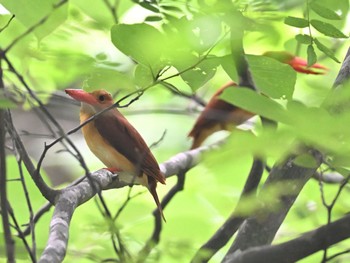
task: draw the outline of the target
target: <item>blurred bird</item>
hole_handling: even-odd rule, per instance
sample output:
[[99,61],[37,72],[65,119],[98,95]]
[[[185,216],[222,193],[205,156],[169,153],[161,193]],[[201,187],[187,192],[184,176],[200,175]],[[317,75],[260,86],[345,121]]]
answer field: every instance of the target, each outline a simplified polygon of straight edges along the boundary
[[[160,213],[165,221],[164,215],[159,200],[156,190],[157,182],[165,184],[165,177],[161,172],[158,163],[140,134],[115,107],[105,112],[81,128],[87,144],[91,151],[106,165],[108,170],[112,172],[128,172],[126,173],[120,173],[120,180],[130,183],[138,183],[147,187],[154,199]],[[111,106],[114,104],[112,96],[104,90],[97,90],[89,93],[83,90],[77,89],[66,89],[65,92],[76,100],[81,102],[80,121],[82,123],[98,112]]]
[[[212,97],[198,118],[192,129],[189,133],[188,136],[193,138],[191,149],[198,148],[209,136],[218,131],[225,130],[230,131],[237,126],[242,124],[255,115],[256,114],[251,113],[233,105],[222,100],[219,97],[225,89],[232,88],[239,88],[235,82],[229,82],[220,88]],[[324,66],[319,64],[315,64],[310,67],[307,67],[307,61],[301,58],[284,51],[270,51],[263,54],[265,56],[273,58],[283,63],[290,65],[295,71],[306,74],[325,74],[328,69]]]
[[229,82],[220,88],[212,97],[198,118],[195,124],[190,132],[188,136],[193,138],[193,142],[191,148],[192,149],[199,147],[204,141],[208,137],[212,134],[218,131],[223,130],[231,131],[235,127],[243,123],[255,115],[256,114],[251,113],[233,105],[222,100],[219,97],[225,89],[232,88],[238,88],[237,84],[233,82]]
[[296,56],[288,52],[284,51],[269,51],[264,53],[263,52],[263,56],[269,57],[278,60],[279,62],[287,64],[291,66],[295,71],[306,74],[313,74],[315,75],[326,74],[328,68],[320,64],[314,64],[308,68],[307,63],[308,62],[304,59]]

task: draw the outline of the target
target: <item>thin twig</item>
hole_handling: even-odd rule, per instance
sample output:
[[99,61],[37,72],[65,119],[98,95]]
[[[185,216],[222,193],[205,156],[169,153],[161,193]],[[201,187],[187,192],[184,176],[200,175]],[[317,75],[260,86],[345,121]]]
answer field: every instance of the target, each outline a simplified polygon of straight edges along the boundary
[[[154,225],[155,223],[153,232],[151,236],[139,253],[138,252],[139,255],[136,261],[137,263],[141,263],[144,262],[147,257],[151,252],[154,247],[158,244],[160,240],[160,236],[162,229],[162,219],[158,209],[153,210],[154,221],[155,219]],[[184,189],[185,180],[186,176],[186,172],[185,171],[181,171],[181,172],[177,174],[177,182],[168,192],[163,198],[161,202],[161,206],[164,210],[166,207],[175,196],[176,194]]]
[[12,15],[6,24],[7,25],[5,25],[0,29],[0,33],[6,29],[10,24],[11,22],[15,17],[15,15]]
[[118,17],[117,12],[117,7],[119,3],[119,1],[116,1],[114,5],[113,5],[108,1],[110,0],[103,0],[103,1],[107,7],[110,11],[115,23],[118,24],[118,19],[119,21]]
[[[17,220],[15,216],[14,212],[9,203],[8,204],[8,212],[11,217],[12,221],[14,224],[14,228],[17,232],[17,236],[22,240],[23,244],[29,255],[33,263],[37,262],[36,261],[36,256],[35,254],[36,252],[30,248],[30,246],[22,232]],[[35,247],[34,245],[33,248]]]
[[[348,183],[350,179],[350,175],[348,175],[343,181],[340,185],[337,192],[332,201],[330,204],[327,204],[327,203],[324,192],[323,183],[321,179],[319,182],[319,183],[321,198],[323,206],[326,208],[327,212],[327,225],[329,225],[332,221],[332,212],[335,205],[340,196],[341,193],[344,188]],[[325,247],[323,253],[322,263],[323,262],[327,262],[328,247]]]
[[[32,240],[31,238],[32,244],[32,249],[31,253],[33,254],[33,257],[36,261],[36,241],[34,227],[35,226],[34,219],[34,215],[30,199],[28,190],[26,185],[25,180],[23,173],[22,162],[21,158],[20,156],[18,160],[17,160],[19,171],[20,174],[22,187],[24,192],[27,205],[29,213],[29,225],[31,230],[31,234]],[[21,230],[20,236],[23,237],[24,237],[23,233]]]

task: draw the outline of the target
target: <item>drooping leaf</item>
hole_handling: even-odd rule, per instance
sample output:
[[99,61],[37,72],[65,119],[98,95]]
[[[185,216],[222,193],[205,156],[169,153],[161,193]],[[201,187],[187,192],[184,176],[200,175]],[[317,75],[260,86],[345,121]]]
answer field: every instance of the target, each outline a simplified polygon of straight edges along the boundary
[[284,23],[290,26],[296,27],[299,28],[304,28],[308,26],[309,24],[308,20],[301,18],[289,16],[285,18]]
[[234,89],[226,89],[220,97],[222,99],[234,105],[251,112],[267,118],[279,122],[288,122],[287,116],[285,111],[283,107],[278,103],[273,100],[250,89],[246,88],[238,88]]
[[320,16],[327,19],[334,20],[340,20],[341,18],[336,12],[320,4],[319,4],[315,1],[314,1],[310,3],[310,5],[311,9]]
[[307,50],[307,65],[310,66],[311,66],[316,63],[317,59],[317,56],[314,49],[313,45],[309,44],[311,45],[308,45]]
[[309,45],[312,43],[312,37],[308,36],[310,35],[302,34],[297,34],[295,37],[295,38],[300,44],[304,44]]
[[[37,0],[29,0],[31,1],[23,0],[1,0],[0,3],[10,12],[15,15],[15,19],[17,19],[27,28],[29,28],[36,24],[42,19],[47,16],[49,16],[48,19],[34,30],[34,33],[39,40],[51,33],[66,20],[68,12],[68,4],[66,3],[60,4],[61,0],[49,0],[45,1]],[[31,12],[27,10],[32,10]]]
[[296,74],[294,70],[288,65],[282,63],[271,58],[263,56],[247,55],[249,65],[255,84],[260,91],[268,96],[272,98],[291,98],[293,93],[296,80]]
[[318,31],[323,34],[330,37],[337,38],[348,38],[348,36],[347,36],[334,26],[332,24],[322,21],[314,19],[313,18],[310,22],[313,27]]
[[327,47],[323,44],[316,38],[315,37],[314,41],[318,49],[332,59],[338,63],[340,63],[340,62],[335,56],[334,52]]

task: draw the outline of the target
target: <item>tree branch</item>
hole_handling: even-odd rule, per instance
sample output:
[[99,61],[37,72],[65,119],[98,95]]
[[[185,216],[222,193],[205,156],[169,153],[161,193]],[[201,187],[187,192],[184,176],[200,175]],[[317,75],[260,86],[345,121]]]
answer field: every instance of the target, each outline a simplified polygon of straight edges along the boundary
[[24,146],[22,141],[15,128],[13,124],[10,112],[8,110],[7,115],[5,120],[5,124],[8,129],[8,131],[12,138],[14,142],[18,152],[26,168],[32,179],[44,197],[51,202],[53,202],[53,199],[56,195],[58,191],[52,189],[46,184],[41,175],[37,170],[34,165],[31,159]]
[[[295,157],[289,157],[283,164],[275,166],[272,170],[261,191],[258,196],[258,200],[261,200],[261,204],[262,210],[254,216],[252,216],[242,225],[236,238],[224,259],[224,263],[235,254],[238,254],[251,247],[265,245],[271,243],[276,233],[294,202],[305,184],[315,172],[322,161],[322,155],[318,152],[314,150],[309,150],[309,154],[311,154],[315,160],[317,164],[314,168],[310,168],[299,166],[294,163]],[[263,199],[264,195],[267,196],[273,187],[279,186],[277,185],[283,185],[283,189],[275,199],[276,201],[272,203],[270,199],[267,201]]]
[[94,187],[89,183],[92,181],[87,178],[77,185],[63,189],[59,195],[58,195],[53,216],[51,220],[48,242],[39,261],[40,263],[48,262],[46,263],[62,262],[66,252],[69,234],[69,224],[75,209],[80,205],[93,197],[96,193],[100,191],[112,182],[112,173],[101,170],[92,174],[90,178],[94,181]]
[[[94,182],[93,186],[87,178],[75,186],[71,186],[61,190],[57,197],[57,200],[53,217],[51,221],[50,228],[49,239],[39,262],[48,262],[53,263],[62,261],[66,252],[68,240],[69,224],[75,209],[80,205],[93,197],[97,193],[103,190],[114,188],[120,188],[130,185],[118,180],[118,175],[113,175],[108,171],[103,169],[91,174],[91,177]],[[217,148],[218,144],[201,147],[193,150],[177,154],[164,163],[160,164],[160,169],[166,178],[178,174],[182,171],[187,171],[196,165],[200,160],[202,153]]]
[[[7,257],[7,261],[10,263],[15,262],[15,250],[14,241],[11,235],[9,219],[8,212],[7,187],[7,172],[6,165],[5,144],[5,140],[6,128],[4,124],[5,122],[5,109],[0,108],[0,166],[0,203],[2,223],[2,228],[3,228],[5,244]],[[3,72],[2,65],[0,59],[0,92],[4,92]]]
[[291,263],[302,259],[316,252],[324,249],[350,237],[350,215],[348,214],[340,219],[311,231],[308,232],[299,237],[284,243],[272,246],[268,245],[251,248],[243,252],[227,257],[226,263],[262,263],[267,262]]
[[346,55],[344,59],[340,70],[333,85],[333,88],[337,88],[340,85],[349,80],[350,76],[350,48],[349,48]]
[[196,253],[194,257],[191,262],[206,262],[220,249],[227,243],[236,232],[241,224],[248,217],[241,215],[241,209],[245,202],[244,202],[246,197],[251,194],[255,191],[261,179],[264,169],[264,162],[256,158],[253,162],[249,175],[247,179],[239,200],[233,212],[230,216],[225,222],[216,232]]

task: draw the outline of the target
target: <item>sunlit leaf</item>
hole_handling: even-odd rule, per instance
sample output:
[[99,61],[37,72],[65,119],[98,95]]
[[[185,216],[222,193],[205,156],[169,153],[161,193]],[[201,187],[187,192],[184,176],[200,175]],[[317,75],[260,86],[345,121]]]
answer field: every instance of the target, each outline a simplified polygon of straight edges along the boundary
[[112,93],[113,93],[122,89],[131,89],[133,86],[133,84],[129,77],[122,73],[112,69],[104,68],[98,68],[93,70],[88,78],[84,82],[83,88],[88,91],[92,91],[98,89],[103,89],[107,90]]
[[111,30],[111,35],[113,44],[122,52],[126,55],[132,58],[136,61],[147,66],[152,67],[156,71],[161,69],[164,64],[163,57],[166,40],[164,36],[160,31],[153,27],[147,24],[119,24],[113,26]]
[[294,90],[294,86],[296,81],[296,73],[290,66],[280,62],[268,57],[260,56],[248,55],[247,57],[252,74],[255,84],[260,91],[270,97],[275,98],[291,98]]
[[[68,3],[65,3],[56,8],[54,7],[62,1],[58,0],[46,0],[48,1],[34,0],[29,1],[25,0],[0,0],[0,3],[8,10],[15,15],[15,19],[17,19],[27,28],[29,28],[36,24],[43,18],[48,15],[50,15],[48,19],[34,30],[34,34],[36,35],[39,40],[51,33],[66,20],[68,12]],[[34,10],[31,12],[27,10]]]
[[225,71],[230,77],[232,80],[236,81],[238,80],[238,76],[235,64],[233,60],[233,59],[232,55],[226,55],[228,56],[221,57],[220,60],[221,65]]
[[185,72],[181,73],[181,77],[192,89],[194,91],[201,87],[215,75],[217,66],[219,65],[219,60],[215,58],[206,58],[201,62],[197,65],[192,68],[188,69],[181,67],[177,67],[177,69],[181,72],[185,70]]
[[152,83],[154,82],[154,77],[152,73],[150,68],[144,65],[140,64],[136,66],[134,75],[135,77],[135,84],[142,88],[146,87]]
[[[112,13],[107,6],[104,1],[86,0],[71,0],[68,2],[72,3],[71,2],[82,10],[84,14],[88,16],[94,20],[94,22],[101,26],[101,25],[109,29],[111,25],[115,23]],[[130,7],[132,3],[128,4],[129,0],[126,4],[130,5]]]

